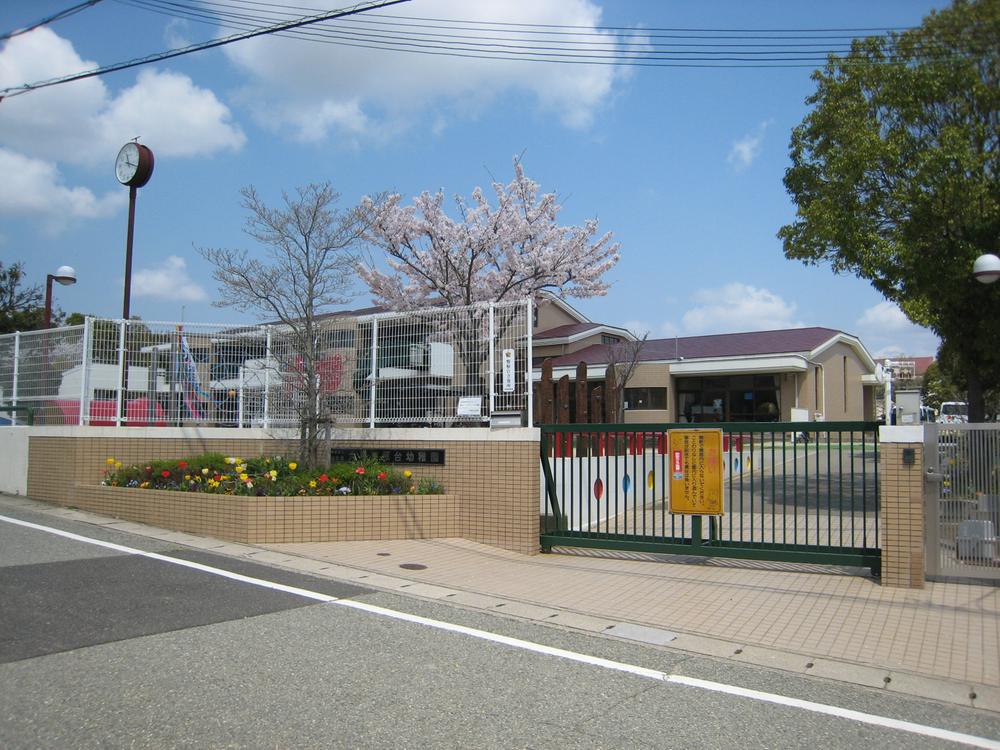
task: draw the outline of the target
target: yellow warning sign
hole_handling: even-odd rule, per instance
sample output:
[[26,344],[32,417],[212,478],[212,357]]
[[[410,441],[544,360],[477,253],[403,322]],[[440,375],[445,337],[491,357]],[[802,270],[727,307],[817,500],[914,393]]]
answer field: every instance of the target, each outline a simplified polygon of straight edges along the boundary
[[678,514],[709,515],[723,515],[723,434],[721,429],[669,430],[670,484],[670,512]]

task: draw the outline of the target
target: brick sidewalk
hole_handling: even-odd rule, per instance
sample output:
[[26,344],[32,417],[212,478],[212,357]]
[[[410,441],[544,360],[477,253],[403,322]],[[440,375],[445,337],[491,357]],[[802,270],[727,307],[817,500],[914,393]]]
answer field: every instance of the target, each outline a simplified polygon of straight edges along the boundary
[[923,590],[885,588],[862,571],[766,562],[672,557],[655,554],[570,550],[548,555],[525,556],[459,539],[408,541],[286,544],[258,547],[193,536],[4,495],[0,506],[16,507],[338,579],[599,634],[631,638],[692,652],[829,678],[1000,712],[1000,588],[981,585],[929,582]]

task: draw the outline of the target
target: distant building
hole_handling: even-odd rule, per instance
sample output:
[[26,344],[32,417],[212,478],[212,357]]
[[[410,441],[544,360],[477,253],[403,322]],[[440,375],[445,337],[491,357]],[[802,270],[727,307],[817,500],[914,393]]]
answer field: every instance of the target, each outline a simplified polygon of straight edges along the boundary
[[[642,345],[637,366],[624,391],[625,423],[744,421],[875,420],[876,363],[859,338],[842,331],[818,327],[766,331],[650,339]],[[603,385],[610,347],[616,342],[636,340],[628,330],[591,321],[560,298],[549,298],[538,305],[533,330],[533,377],[539,381],[542,362],[551,359],[556,379],[568,374],[575,394],[576,367],[581,361],[587,365],[588,389]]]

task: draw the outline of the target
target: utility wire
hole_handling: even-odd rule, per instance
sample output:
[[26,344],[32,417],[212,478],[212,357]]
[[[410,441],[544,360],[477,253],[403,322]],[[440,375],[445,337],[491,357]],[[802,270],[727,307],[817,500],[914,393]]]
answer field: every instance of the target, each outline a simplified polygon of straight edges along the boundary
[[[645,29],[607,28],[630,31],[618,46],[604,34],[589,33],[584,36],[598,36],[600,40],[560,39],[555,43],[544,40],[509,36],[524,33],[525,24],[429,19],[451,24],[447,26],[405,23],[410,17],[371,14],[364,17],[317,25],[309,29],[286,32],[283,36],[351,47],[465,58],[557,63],[646,67],[812,67],[826,63],[830,54],[845,55],[851,46],[831,46],[800,42],[793,44],[727,42],[662,44],[650,41]],[[196,5],[178,0],[118,0],[123,3],[174,17],[231,28],[242,28],[248,24],[273,21],[274,11],[258,11],[247,6],[285,7],[271,3],[206,1]],[[757,37],[659,35],[674,38],[731,40],[763,38]],[[476,34],[439,34],[401,30],[414,27],[454,31],[471,30]],[[573,29],[590,27],[535,25],[546,30],[532,33],[551,35],[553,28]],[[846,45],[852,40],[844,37],[808,36]],[[933,50],[940,57],[954,53],[946,47]],[[392,30],[368,29],[371,25],[388,27]],[[389,18],[394,21],[371,21],[372,17]],[[498,25],[518,28],[514,30],[494,27]],[[569,32],[559,32],[564,36],[580,36]],[[777,39],[797,37],[765,37]]]
[[100,0],[87,0],[76,5],[40,20],[26,27],[1,34],[0,35],[0,41],[5,41],[9,39],[70,16],[80,11],[97,4]]
[[222,46],[238,41],[297,28],[322,21],[351,15],[372,9],[387,7],[409,1],[409,0],[375,0],[359,3],[347,9],[340,9],[269,26],[181,48],[154,54],[124,62],[34,83],[0,89],[0,101],[38,89],[127,69],[204,50]]

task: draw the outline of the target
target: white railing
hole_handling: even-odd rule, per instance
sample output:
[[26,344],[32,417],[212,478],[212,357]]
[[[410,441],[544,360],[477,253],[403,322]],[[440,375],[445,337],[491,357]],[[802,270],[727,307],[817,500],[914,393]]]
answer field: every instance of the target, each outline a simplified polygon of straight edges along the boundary
[[[5,423],[112,425],[203,425],[237,427],[295,427],[301,407],[303,367],[287,327],[279,325],[227,325],[88,318],[83,326],[0,335],[0,419]],[[316,377],[320,418],[336,423],[374,426],[483,424],[499,413],[530,413],[531,309],[529,300],[356,316],[334,313],[318,319]]]

